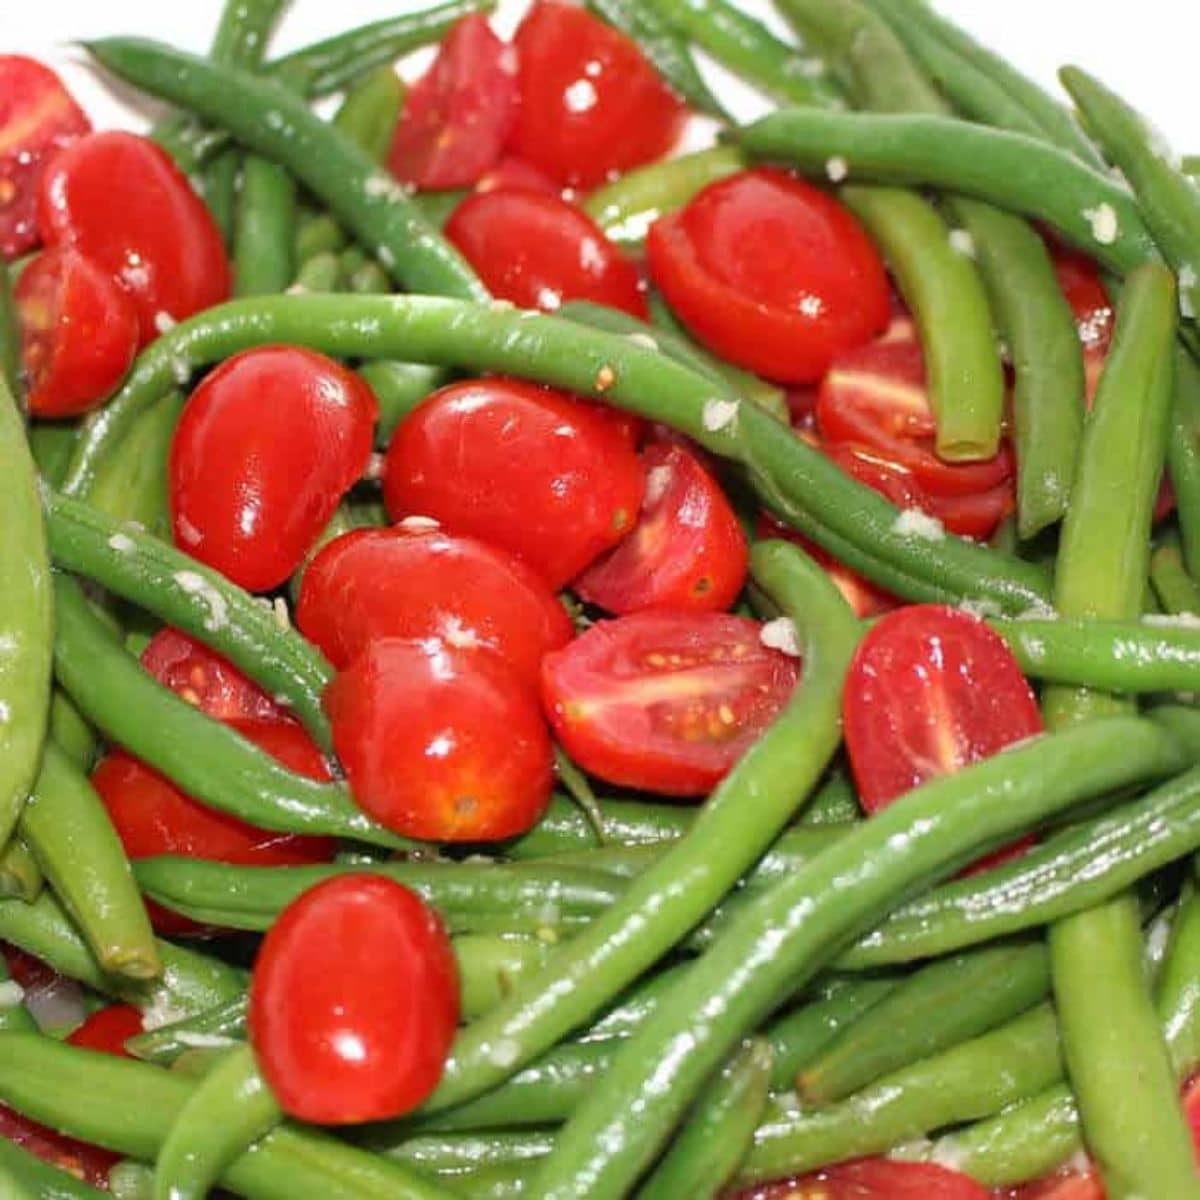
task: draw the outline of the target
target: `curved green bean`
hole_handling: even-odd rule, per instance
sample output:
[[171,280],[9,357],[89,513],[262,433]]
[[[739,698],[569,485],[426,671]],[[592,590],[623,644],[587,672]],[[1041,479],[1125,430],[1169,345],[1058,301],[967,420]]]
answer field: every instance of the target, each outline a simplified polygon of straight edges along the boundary
[[1152,585],[1159,601],[1167,613],[1177,615],[1187,614],[1200,615],[1200,586],[1187,571],[1178,544],[1164,544],[1154,551],[1150,561],[1150,576]]
[[39,895],[44,884],[42,871],[26,843],[19,836],[14,836],[0,854],[0,898],[17,898],[30,903]]
[[97,1189],[79,1179],[68,1171],[55,1167],[32,1154],[13,1140],[0,1137],[0,1184],[6,1185],[5,1196],[10,1200],[112,1200],[111,1192]]

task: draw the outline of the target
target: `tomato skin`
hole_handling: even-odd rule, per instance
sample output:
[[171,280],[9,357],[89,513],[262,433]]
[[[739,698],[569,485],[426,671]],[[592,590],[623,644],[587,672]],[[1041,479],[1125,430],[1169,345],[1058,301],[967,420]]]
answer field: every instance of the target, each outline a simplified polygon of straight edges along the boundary
[[588,300],[622,310],[643,319],[648,313],[638,272],[587,214],[558,196],[541,191],[510,187],[481,192],[462,200],[444,227],[447,238],[455,244],[495,296],[525,308],[555,311],[567,300]]
[[880,1158],[870,1158],[839,1164],[806,1176],[757,1186],[730,1196],[728,1200],[989,1200],[989,1192],[973,1180],[961,1174],[933,1164],[901,1162]]
[[122,1057],[131,1057],[125,1047],[126,1041],[144,1032],[142,1016],[138,1010],[127,1004],[112,1004],[94,1012],[66,1039],[69,1044]]
[[460,1006],[457,967],[449,939],[437,914],[409,890],[389,879],[370,875],[344,875],[318,884],[289,905],[265,936],[252,973],[248,1018],[249,1036],[264,1075],[284,1111],[303,1121],[334,1125],[395,1118],[417,1107],[436,1087],[456,1031]]
[[397,427],[386,454],[383,488],[386,507],[394,522],[408,515],[425,515],[439,521],[448,533],[479,538],[518,556],[558,589],[629,532],[636,520],[644,490],[644,471],[636,455],[610,421],[564,394],[514,380],[486,379],[457,383],[432,394]]
[[471,186],[498,161],[517,116],[516,51],[496,37],[484,15],[474,14],[462,18],[443,40],[432,66],[410,89],[389,150],[388,166],[396,177],[421,189],[451,189]]
[[1053,265],[1061,288],[1075,317],[1083,352],[1086,382],[1085,399],[1090,410],[1109,348],[1115,323],[1115,310],[1104,286],[1098,267],[1086,256],[1062,244],[1051,243]]
[[250,591],[266,591],[283,583],[297,568],[334,513],[341,497],[363,473],[370,457],[378,404],[366,383],[338,363],[315,352],[292,346],[264,346],[232,356],[206,376],[190,397],[173,438],[169,460],[169,492],[176,545]]
[[469,842],[497,841],[525,832],[539,819],[549,801],[552,778],[552,749],[535,697],[514,670],[494,655],[456,649],[436,641],[386,638],[370,643],[347,670],[338,675],[325,693],[324,703],[332,724],[334,745],[358,804],[379,822],[401,835],[430,841]]
[[36,214],[38,186],[45,163],[60,150],[91,130],[91,123],[52,70],[36,60],[18,55],[0,55],[0,257],[11,261],[34,247],[38,241]]
[[680,99],[669,89],[632,40],[580,9],[547,0],[541,0],[524,20],[514,39],[519,58],[519,110],[509,149],[562,184],[588,189],[625,170],[663,157],[682,133],[688,111]]
[[597,623],[563,649],[546,656],[542,670],[542,704],[558,741],[584,769],[606,781],[670,795],[697,796],[708,794],[786,704],[799,673],[799,661],[761,644],[761,625],[747,618],[715,613],[644,612]]
[[652,278],[676,314],[698,339],[729,361],[771,379],[792,385],[818,380],[836,355],[858,346],[886,326],[890,309],[889,287],[881,258],[853,216],[828,194],[774,167],[743,172],[707,186],[683,210],[655,221],[647,239],[647,260]]
[[138,345],[138,320],[132,302],[107,273],[69,247],[57,247],[41,252],[24,270],[13,293],[20,318],[23,368],[29,384],[28,405],[32,415],[47,418],[76,416],[98,406],[115,390],[130,366]]
[[355,530],[325,545],[304,573],[296,615],[298,627],[338,669],[344,669],[372,641],[383,637],[438,638],[465,649],[478,648],[497,654],[531,685],[536,687],[542,656],[570,640],[573,626],[557,596],[535,572],[513,556],[472,538],[449,536],[439,531],[411,532],[396,528]]
[[531,190],[559,197],[561,189],[558,184],[535,166],[513,155],[506,155],[478,179],[475,185],[476,192],[486,192],[502,190]]
[[1106,1193],[1099,1176],[1093,1169],[1084,1174],[1073,1172],[1060,1173],[1022,1186],[1005,1193],[1012,1200],[1106,1200]]
[[38,226],[47,245],[70,244],[113,276],[130,295],[139,318],[141,346],[153,340],[161,330],[164,316],[176,322],[230,297],[230,273],[221,236],[205,205],[163,149],[147,138],[121,131],[89,134],[55,156],[44,171],[38,201]]
[[743,587],[748,569],[748,547],[739,521],[719,484],[686,448],[675,444],[649,446],[643,454],[647,482],[641,517],[632,532],[605,557],[592,564],[578,579],[573,587],[580,597],[617,615],[639,611],[723,611],[731,605]]

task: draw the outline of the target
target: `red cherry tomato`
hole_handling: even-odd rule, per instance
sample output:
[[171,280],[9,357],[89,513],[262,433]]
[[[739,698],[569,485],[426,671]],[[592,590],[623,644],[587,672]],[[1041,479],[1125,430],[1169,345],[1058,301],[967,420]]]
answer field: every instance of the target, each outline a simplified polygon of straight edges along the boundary
[[445,38],[430,69],[411,87],[390,148],[388,166],[398,178],[421,189],[452,189],[470,186],[498,161],[517,117],[516,51],[496,37],[484,15],[474,14],[461,19]]
[[489,379],[456,383],[427,397],[395,430],[385,460],[384,499],[393,521],[408,515],[428,515],[441,523],[449,533],[475,537],[512,552],[535,569],[555,588],[567,582],[628,533],[636,521],[644,489],[644,473],[638,458],[617,429],[603,417],[561,393],[513,380]]
[[1186,1083],[1183,1090],[1183,1104],[1185,1115],[1191,1129],[1198,1156],[1200,1156],[1200,1074],[1196,1074]]
[[685,796],[706,794],[727,773],[787,702],[799,673],[799,661],[762,644],[760,624],[738,616],[710,613],[640,613],[599,623],[543,661],[542,702],[558,740],[581,767],[606,781],[666,794]]
[[835,356],[861,344],[886,326],[890,308],[888,279],[878,253],[854,217],[831,196],[779,169],[759,168],[730,177],[706,187],[682,210],[656,221],[647,240],[648,265],[653,279],[676,314],[703,343],[730,361],[772,379],[790,383],[817,381]]
[[587,214],[556,195],[525,189],[501,188],[475,194],[460,202],[446,224],[445,234],[459,249],[494,295],[525,308],[553,311],[569,300],[587,300],[623,310],[644,319],[647,309],[638,273]]
[[358,530],[341,536],[324,547],[305,571],[296,615],[298,627],[338,669],[345,668],[372,641],[384,637],[437,638],[462,649],[484,648],[498,654],[524,679],[536,687],[542,655],[570,641],[572,625],[556,595],[537,574],[514,556],[471,538],[449,536],[438,531],[410,532],[397,528]]
[[747,542],[737,517],[719,484],[692,453],[679,445],[651,445],[643,454],[646,476],[646,492],[639,524],[617,547],[586,570],[573,586],[582,599],[619,615],[644,610],[697,611],[723,611],[731,605],[744,585],[748,564]]
[[161,683],[208,715],[222,721],[250,718],[266,721],[289,721],[287,713],[261,689],[229,662],[196,640],[176,629],[164,628],[153,637],[142,652],[140,660],[145,669]]
[[75,142],[49,162],[43,176],[38,205],[38,223],[47,244],[70,244],[116,278],[129,294],[138,313],[142,345],[154,339],[168,321],[177,321],[229,298],[230,275],[221,236],[206,206],[166,153],[150,139],[123,131],[92,134]]
[[515,42],[519,57],[519,111],[510,145],[513,152],[561,183],[588,188],[617,173],[664,156],[681,134],[687,115],[685,106],[663,81],[632,40],[578,8],[544,0],[535,7],[518,30]]
[[266,346],[234,355],[209,374],[193,392],[174,435],[169,460],[169,486],[175,541],[182,549],[251,591],[269,590],[284,582],[297,568],[333,514],[342,496],[361,476],[369,460],[378,405],[369,388],[355,374],[323,355],[296,346]]
[[391,880],[374,875],[345,875],[318,884],[287,906],[264,939],[252,973],[248,1019],[249,1036],[265,1078],[284,1111],[303,1121],[334,1125],[395,1118],[417,1107],[437,1085],[456,1030],[460,1007],[457,968],[451,945],[440,919],[418,896]]
[[1086,399],[1090,409],[1111,341],[1115,320],[1115,311],[1104,287],[1099,270],[1094,262],[1078,252],[1059,244],[1051,246],[1054,265],[1060,286],[1075,316],[1083,351],[1086,379]]
[[1005,1194],[1012,1200],[1106,1200],[1105,1190],[1098,1174],[1092,1169],[1083,1174],[1073,1172],[1060,1173],[1017,1188]]
[[503,157],[475,183],[475,191],[482,192],[517,189],[537,191],[556,196],[560,194],[560,186],[536,167],[520,158],[509,155]]
[[874,1158],[840,1164],[803,1177],[756,1186],[733,1196],[729,1200],[989,1200],[989,1192],[969,1177],[933,1164],[910,1163]]
[[142,1016],[138,1010],[127,1004],[112,1004],[94,1012],[66,1039],[69,1044],[122,1057],[132,1057],[125,1048],[126,1041],[144,1032]]
[[68,417],[83,413],[102,403],[121,382],[138,347],[138,317],[129,297],[106,272],[69,247],[57,247],[41,252],[24,270],[13,293],[20,319],[23,370],[28,382],[29,412],[38,417]]
[[548,802],[552,780],[552,747],[535,698],[519,675],[498,657],[457,649],[436,641],[387,638],[371,643],[326,690],[325,703],[332,724],[334,745],[358,804],[383,825],[404,836],[433,841],[493,842],[525,832],[540,818]]
[[38,186],[44,164],[55,153],[92,129],[89,121],[52,70],[31,58],[15,55],[0,55],[0,257],[11,260],[31,249],[38,241],[36,210]]

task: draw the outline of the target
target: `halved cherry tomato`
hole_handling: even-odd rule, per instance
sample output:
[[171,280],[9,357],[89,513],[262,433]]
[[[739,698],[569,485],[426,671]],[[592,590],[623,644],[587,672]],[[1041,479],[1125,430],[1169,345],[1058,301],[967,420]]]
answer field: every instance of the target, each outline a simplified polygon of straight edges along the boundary
[[899,1162],[880,1158],[871,1158],[831,1166],[811,1175],[757,1186],[731,1196],[728,1200],[989,1200],[989,1193],[981,1185],[964,1175],[933,1164]]
[[470,186],[498,161],[517,117],[517,57],[514,48],[498,39],[484,15],[475,14],[462,18],[445,38],[430,69],[411,87],[393,138],[387,165],[398,178],[421,189],[452,189]]
[[425,840],[475,842],[500,840],[527,831],[546,810],[552,781],[552,750],[536,699],[520,676],[497,656],[458,649],[439,641],[386,638],[372,642],[328,688],[323,699],[332,724],[334,745],[359,805],[382,824],[402,835]]
[[92,129],[89,121],[53,71],[33,59],[17,55],[0,55],[0,257],[11,260],[31,249],[38,241],[36,210],[38,187],[44,164],[52,155]]
[[889,289],[882,259],[854,217],[831,196],[779,169],[763,168],[743,172],[707,186],[681,211],[659,219],[651,228],[647,243],[648,264],[653,279],[674,311],[698,339],[731,362],[786,384],[817,381],[836,355],[858,346],[885,327],[890,310]]
[[1106,1193],[1098,1173],[1092,1169],[1083,1174],[1072,1171],[1053,1175],[1004,1193],[1011,1200],[1106,1200]]
[[138,1010],[127,1004],[112,1004],[95,1011],[66,1039],[69,1044],[122,1057],[132,1057],[125,1048],[126,1041],[144,1032],[142,1016]]
[[542,0],[523,21],[514,40],[519,56],[520,109],[510,144],[513,152],[563,184],[588,188],[630,168],[663,157],[682,133],[687,114],[685,106],[668,87],[632,40],[579,8]]
[[639,613],[596,624],[562,650],[546,656],[542,667],[542,702],[559,742],[584,769],[609,782],[679,796],[706,795],[755,741],[788,700],[799,673],[799,660],[762,645],[760,624],[742,617],[713,613]]
[[445,228],[446,235],[460,250],[495,296],[526,308],[554,311],[567,300],[587,300],[623,310],[642,319],[648,313],[638,272],[586,213],[556,195],[522,188],[500,188],[466,197],[455,209]]
[[230,272],[220,234],[208,210],[166,152],[148,138],[125,132],[116,131],[86,135],[55,156],[43,173],[38,201],[38,224],[47,245],[69,244],[111,274],[129,294],[138,313],[141,345],[152,341],[166,325],[227,299],[230,292]]
[[564,607],[543,579],[513,555],[472,538],[451,536],[436,530],[415,532],[396,528],[356,530],[333,540],[314,558],[304,574],[296,615],[298,628],[341,670],[372,641],[383,637],[438,638],[459,649],[481,648],[496,653],[535,687],[543,655],[569,642],[573,629]]
[[182,549],[251,591],[265,591],[283,583],[297,568],[333,514],[342,496],[361,476],[369,460],[378,405],[371,391],[356,374],[321,354],[295,346],[266,346],[233,355],[207,376],[191,395],[173,438],[169,461],[169,488],[175,540]]
[[284,1111],[301,1120],[323,1124],[349,1124],[397,1117],[417,1107],[436,1087],[456,1031],[460,1007],[458,973],[450,941],[438,915],[415,894],[394,881],[374,875],[356,874],[333,878],[315,886],[287,906],[264,939],[251,976],[248,1033],[265,1077]]
[[513,155],[508,155],[501,158],[496,165],[479,178],[475,185],[475,191],[482,192],[517,189],[535,191],[558,196],[561,190],[557,183],[535,166]]
[[644,492],[644,472],[636,454],[608,420],[564,394],[514,380],[486,379],[456,383],[431,395],[396,428],[385,459],[384,498],[393,521],[412,514],[433,517],[450,533],[475,537],[510,551],[536,569],[555,589],[571,579],[633,529]]
[[102,403],[121,382],[138,347],[138,318],[131,300],[109,274],[70,247],[56,247],[41,252],[24,270],[13,293],[20,319],[23,370],[27,381],[29,412],[38,417],[65,417],[79,415]]
[[1083,351],[1086,379],[1086,400],[1090,408],[1109,347],[1115,322],[1115,311],[1105,289],[1097,266],[1091,259],[1061,244],[1053,243],[1051,247],[1054,265],[1060,286],[1075,316]]
[[641,518],[631,533],[606,556],[591,565],[573,585],[580,597],[617,615],[646,610],[722,611],[730,606],[744,585],[748,564],[748,551],[741,525],[721,487],[693,454],[679,444],[649,446],[642,456],[647,472]]

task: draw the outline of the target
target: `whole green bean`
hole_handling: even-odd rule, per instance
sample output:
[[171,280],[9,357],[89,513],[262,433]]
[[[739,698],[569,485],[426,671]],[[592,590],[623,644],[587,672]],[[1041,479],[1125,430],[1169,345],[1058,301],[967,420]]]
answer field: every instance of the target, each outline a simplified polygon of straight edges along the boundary
[[[685,834],[695,818],[696,810],[673,804],[600,799],[599,803],[605,831],[615,845],[628,848],[677,841]],[[503,845],[503,854],[518,861],[593,850],[601,846],[595,830],[571,800],[555,795],[542,819],[528,833]]]
[[371,388],[379,404],[380,415],[376,430],[376,446],[386,447],[397,425],[422,401],[434,391],[451,381],[452,373],[444,367],[385,360],[365,363],[358,372]]
[[346,290],[354,294],[365,295],[373,295],[390,294],[393,290],[391,282],[383,268],[373,261],[367,261],[350,273],[346,280]]
[[310,292],[319,293],[334,292],[339,290],[341,266],[338,254],[329,250],[314,254],[305,260],[301,265],[294,282],[288,290],[292,294]]
[[97,1189],[79,1179],[68,1171],[54,1166],[37,1157],[13,1140],[0,1137],[0,1184],[5,1185],[4,1194],[8,1200],[112,1200],[110,1192]]
[[1167,453],[1168,469],[1177,501],[1177,518],[1185,563],[1193,577],[1200,576],[1200,367],[1187,350],[1179,346],[1175,358],[1175,388]]
[[240,189],[236,199],[232,259],[235,296],[250,296],[283,292],[293,279],[292,251],[297,203],[295,183],[287,170],[268,159],[248,154],[243,163]]
[[862,811],[854,787],[847,773],[842,769],[832,773],[814,799],[806,808],[798,823],[802,827],[821,827],[846,824],[861,819]]
[[94,762],[97,742],[94,732],[69,699],[57,688],[52,695],[49,723],[50,736],[55,742],[62,753],[82,771],[89,773]]
[[312,257],[325,252],[336,253],[346,245],[346,233],[333,218],[325,213],[312,213],[299,218],[295,232],[293,248],[293,259],[298,264],[303,265]]
[[1186,570],[1178,543],[1162,545],[1153,552],[1150,562],[1150,579],[1158,599],[1168,614],[1200,614],[1200,586]]
[[350,88],[333,120],[334,126],[358,145],[374,162],[381,163],[385,161],[392,142],[392,137],[404,103],[406,89],[390,63],[366,73]]
[[28,903],[33,901],[40,893],[44,883],[42,871],[26,843],[19,836],[14,836],[0,854],[0,898],[18,898]]

